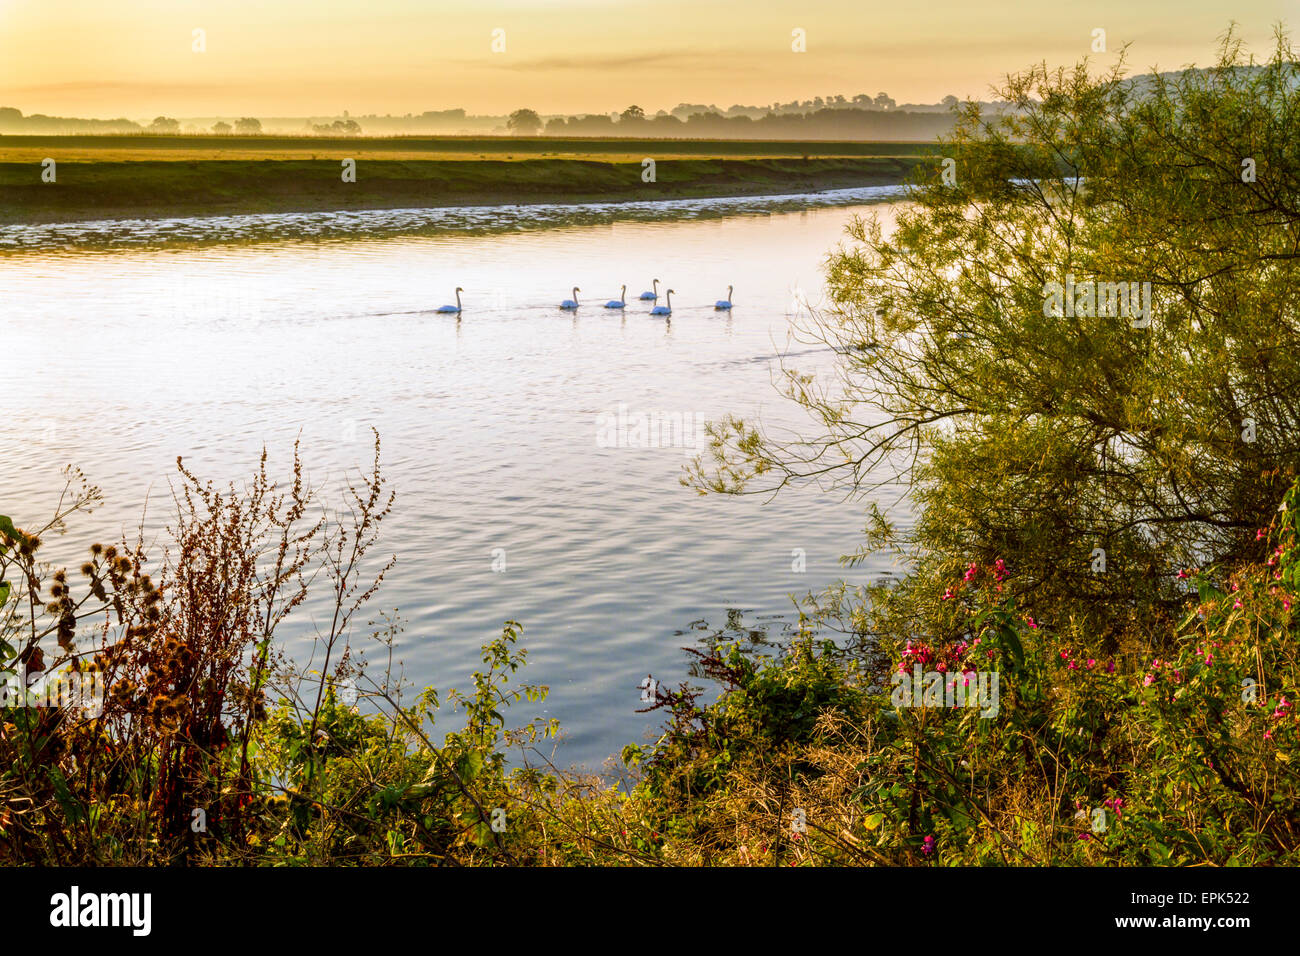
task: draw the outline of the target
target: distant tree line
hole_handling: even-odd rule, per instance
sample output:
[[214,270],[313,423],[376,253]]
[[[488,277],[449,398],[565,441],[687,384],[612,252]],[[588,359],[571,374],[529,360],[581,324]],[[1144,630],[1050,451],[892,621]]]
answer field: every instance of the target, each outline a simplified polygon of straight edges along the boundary
[[508,116],[470,115],[464,109],[432,110],[417,114],[352,116],[295,118],[183,119],[159,115],[148,123],[124,119],[103,120],[29,115],[11,107],[0,108],[0,133],[34,134],[113,133],[252,135],[262,134],[264,126],[275,132],[341,136],[372,135],[491,134],[505,132],[521,135],[737,138],[867,138],[930,139],[951,129],[957,97],[949,95],[938,104],[899,104],[885,92],[851,96],[837,95],[758,106],[734,105],[723,110],[715,105],[682,103],[652,115],[636,104],[619,112],[571,115],[545,115],[531,109],[518,109]]
[[543,119],[535,110],[518,109],[507,119],[506,130],[517,135],[580,136],[604,137],[619,136],[659,138],[695,137],[760,139],[813,138],[863,138],[930,139],[951,129],[954,115],[948,110],[913,111],[880,107],[832,106],[805,113],[769,113],[755,117],[743,112],[726,115],[710,111],[691,112],[681,116],[667,111],[651,117],[635,104],[618,114],[593,114]]

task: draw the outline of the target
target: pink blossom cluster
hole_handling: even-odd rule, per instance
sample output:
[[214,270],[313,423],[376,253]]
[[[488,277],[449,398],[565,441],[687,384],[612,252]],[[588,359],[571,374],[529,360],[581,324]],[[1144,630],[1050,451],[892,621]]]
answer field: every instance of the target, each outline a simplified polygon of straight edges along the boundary
[[[1065,663],[1067,670],[1093,670],[1098,666],[1097,658],[1075,658],[1069,649],[1063,649],[1060,653],[1060,657]],[[1112,674],[1116,671],[1114,659],[1108,661],[1104,669],[1107,674]]]

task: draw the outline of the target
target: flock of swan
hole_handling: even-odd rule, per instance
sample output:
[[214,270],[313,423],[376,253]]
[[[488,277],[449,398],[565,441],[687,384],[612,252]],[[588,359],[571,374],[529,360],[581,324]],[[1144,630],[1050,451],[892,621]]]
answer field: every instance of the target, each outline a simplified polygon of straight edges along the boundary
[[[459,314],[463,311],[460,294],[464,289],[458,286],[455,291],[456,305],[443,305],[435,311],[441,314]],[[669,288],[666,293],[666,305],[655,305],[650,311],[649,315],[668,316],[672,314],[671,296],[675,290]],[[576,311],[579,307],[578,294],[581,290],[577,287],[572,287],[573,298],[563,300],[558,308],[565,311]],[[626,308],[626,285],[622,285],[619,300],[608,300],[603,308],[621,310]],[[640,300],[657,302],[659,297],[658,288],[660,279],[653,279],[652,291],[644,291],[639,295]],[[734,287],[729,285],[726,298],[717,300],[714,305],[715,310],[729,310],[733,307],[731,300]]]

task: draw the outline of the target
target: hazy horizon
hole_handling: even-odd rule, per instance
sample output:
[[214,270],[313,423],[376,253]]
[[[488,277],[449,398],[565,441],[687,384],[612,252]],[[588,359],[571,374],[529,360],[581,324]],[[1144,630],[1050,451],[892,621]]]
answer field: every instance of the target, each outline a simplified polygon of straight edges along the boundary
[[[1100,68],[1110,65],[1127,42],[1131,72],[1208,65],[1230,21],[1221,4],[1203,0],[1136,5],[1106,0],[1083,12],[1008,2],[991,11],[953,0],[940,0],[923,10],[892,7],[875,11],[841,0],[789,7],[764,0],[748,4],[740,18],[721,0],[603,3],[598,0],[510,0],[494,10],[463,2],[424,7],[418,0],[381,0],[364,7],[332,1],[284,0],[271,9],[246,0],[231,0],[218,9],[143,0],[107,8],[84,0],[68,0],[55,15],[36,0],[0,0],[0,104],[31,113],[101,119],[171,116],[249,116],[392,115],[459,108],[476,115],[499,115],[524,106],[545,114],[610,113],[635,102],[651,114],[685,103],[762,105],[860,91],[885,91],[899,103],[936,103],[948,94],[984,100],[1005,74],[1039,62],[1068,66],[1087,56]],[[1232,9],[1240,37],[1259,58],[1269,55],[1273,23],[1294,13],[1298,5],[1277,0],[1244,0]],[[1106,53],[1092,52],[1094,28],[1106,30]],[[805,30],[806,53],[792,51],[794,29]],[[194,29],[203,29],[203,52],[194,52]]]

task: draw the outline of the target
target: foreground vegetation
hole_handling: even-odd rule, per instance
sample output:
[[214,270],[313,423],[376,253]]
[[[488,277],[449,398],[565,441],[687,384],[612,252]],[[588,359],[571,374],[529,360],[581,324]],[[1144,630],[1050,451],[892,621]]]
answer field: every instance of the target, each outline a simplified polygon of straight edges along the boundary
[[[92,544],[75,574],[40,560],[49,540],[99,497],[75,476],[53,522],[21,528],[0,517],[0,671],[42,675],[94,672],[108,690],[100,714],[5,704],[0,721],[0,863],[515,864],[1297,865],[1300,861],[1300,483],[1300,326],[1296,320],[1300,183],[1291,119],[1300,108],[1299,70],[1284,39],[1264,70],[1236,71],[1243,57],[1229,37],[1219,69],[1136,88],[1082,71],[1014,77],[1006,94],[1021,110],[987,120],[973,107],[947,145],[957,178],[923,178],[893,233],[861,221],[829,264],[835,307],[806,330],[841,357],[833,388],[790,370],[789,391],[824,430],[799,442],[778,442],[750,423],[728,420],[686,480],[704,493],[736,493],[817,478],[863,494],[884,477],[908,482],[920,516],[905,535],[873,509],[861,560],[880,547],[897,548],[909,571],[897,585],[834,589],[807,601],[798,635],[774,658],[726,642],[689,648],[700,687],[658,688],[647,706],[665,719],[654,744],[626,746],[612,779],[555,768],[545,744],[560,728],[526,715],[546,689],[520,683],[522,626],[509,620],[465,692],[422,689],[415,699],[363,662],[384,656],[395,629],[353,626],[390,566],[375,551],[391,500],[376,459],[338,511],[325,509],[295,471],[278,485],[261,469],[246,490],[217,490],[181,468],[174,525],[159,556],[138,543]],[[1151,283],[1149,315],[1051,306],[1053,281]],[[275,632],[314,595],[334,609],[307,662],[278,654]],[[991,707],[945,706],[945,689],[998,678]],[[919,702],[899,696],[898,678],[922,671],[927,687]]]
[[[1292,488],[1269,527],[1258,530],[1266,561],[1189,573],[1178,619],[1129,647],[1042,625],[1020,610],[1015,567],[973,563],[945,589],[942,630],[847,647],[816,639],[814,631],[844,617],[828,606],[808,615],[798,637],[776,658],[756,657],[734,643],[692,648],[696,674],[722,691],[706,704],[699,688],[658,689],[649,707],[666,718],[657,742],[624,748],[618,780],[562,772],[549,762],[543,744],[559,727],[533,719],[515,727],[511,710],[543,700],[546,689],[519,683],[521,626],[508,621],[465,692],[427,689],[405,702],[388,674],[375,679],[351,637],[353,616],[376,591],[389,564],[371,556],[391,501],[380,472],[376,464],[337,515],[320,508],[296,470],[280,488],[261,469],[246,490],[217,490],[181,468],[176,520],[163,558],[152,562],[139,545],[92,546],[75,574],[39,561],[45,539],[99,500],[95,489],[74,480],[52,524],[29,532],[0,516],[1,673],[102,681],[102,710],[21,706],[11,683],[0,726],[0,864],[328,864],[513,865],[1080,864],[1300,864],[1299,719],[1300,489]],[[952,677],[996,670],[1001,678],[998,710],[901,706],[889,677],[917,662]],[[334,611],[306,669],[277,655],[273,635],[313,589],[322,588]],[[448,706],[457,711],[456,729],[440,728]],[[392,631],[372,635],[381,652]]]

